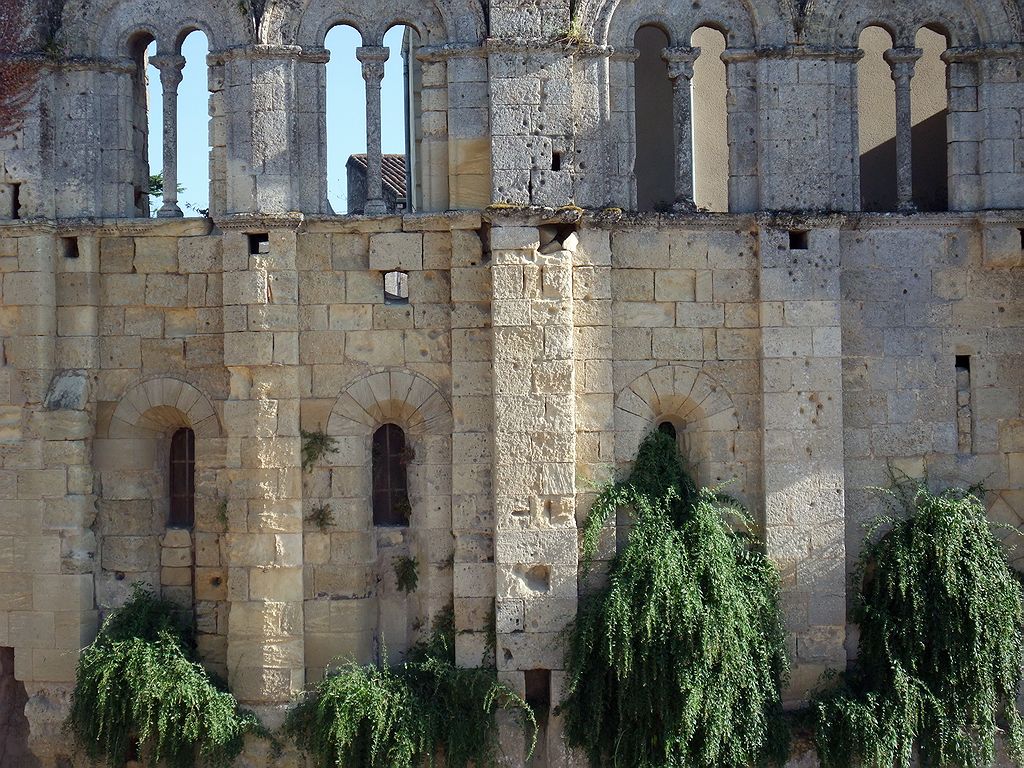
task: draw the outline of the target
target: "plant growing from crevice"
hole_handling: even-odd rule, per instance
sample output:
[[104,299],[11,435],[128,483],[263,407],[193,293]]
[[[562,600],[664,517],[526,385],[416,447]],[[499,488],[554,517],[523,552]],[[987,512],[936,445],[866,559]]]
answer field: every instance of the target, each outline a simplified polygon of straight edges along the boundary
[[400,556],[393,559],[393,566],[396,577],[398,590],[408,594],[416,590],[418,585],[418,563],[415,558],[406,556]]
[[323,502],[314,506],[305,518],[306,522],[316,525],[322,534],[330,527],[334,525],[333,509],[328,503]]
[[780,762],[785,758],[787,740],[781,705],[781,690],[789,672],[779,606],[779,576],[755,539],[730,526],[749,519],[740,504],[712,489],[698,489],[679,461],[675,439],[657,430],[643,441],[629,479],[604,487],[593,506],[582,537],[582,565],[588,571],[606,522],[621,507],[633,512],[633,525],[625,545],[612,561],[607,586],[581,600],[578,616],[567,632],[567,693],[561,705],[568,743],[585,751],[592,766],[739,768],[769,759]]
[[536,722],[526,702],[497,680],[495,670],[459,668],[454,662],[454,629],[449,612],[446,620],[436,622],[431,637],[411,648],[404,663],[393,667],[385,662],[362,666],[350,661],[330,673],[290,711],[284,731],[294,737],[299,747],[313,757],[313,764],[321,768],[415,768],[438,765],[447,768],[486,768],[497,764],[497,729],[495,714],[500,708],[516,713],[524,730],[536,740]]
[[315,464],[326,455],[335,451],[337,447],[337,440],[320,429],[311,431],[300,430],[302,444],[301,449],[301,464],[303,471],[310,471]]
[[884,494],[891,509],[872,524],[854,576],[859,589],[852,613],[861,630],[858,659],[833,690],[820,694],[812,704],[818,753],[825,768],[910,766],[916,757],[923,767],[958,766],[969,768],[992,765],[998,732],[1005,732],[1010,751],[1019,765],[1023,757],[1024,729],[1016,701],[1022,678],[1024,612],[1021,585],[993,532],[977,487],[932,493],[924,482],[904,478]]
[[241,751],[245,733],[267,734],[254,715],[239,708],[232,694],[218,688],[193,655],[191,634],[173,603],[158,598],[142,584],[134,584],[130,599],[106,618],[95,641],[83,650],[79,659],[67,728],[92,761],[103,759],[110,766],[123,766],[136,745],[141,759],[150,766],[165,764],[171,768],[190,768],[195,765],[228,766]]
[[228,513],[229,507],[228,500],[224,498],[220,498],[216,506],[217,514],[217,519],[221,524],[225,531],[229,524],[229,517]]

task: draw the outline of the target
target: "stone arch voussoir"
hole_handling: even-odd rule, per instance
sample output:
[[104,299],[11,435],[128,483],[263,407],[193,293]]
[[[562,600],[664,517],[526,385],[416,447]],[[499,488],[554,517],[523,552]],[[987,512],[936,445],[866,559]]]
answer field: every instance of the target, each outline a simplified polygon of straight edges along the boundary
[[172,377],[157,377],[140,382],[130,388],[122,395],[113,413],[108,431],[108,437],[153,437],[166,434],[174,427],[190,427],[198,437],[218,437],[221,433],[221,425],[212,403],[197,387],[183,380]]

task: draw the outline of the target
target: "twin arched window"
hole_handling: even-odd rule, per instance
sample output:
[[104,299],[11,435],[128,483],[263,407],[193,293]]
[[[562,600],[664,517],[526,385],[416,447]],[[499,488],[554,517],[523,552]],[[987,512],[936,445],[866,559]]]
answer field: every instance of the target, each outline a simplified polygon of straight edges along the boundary
[[375,526],[408,526],[411,509],[408,497],[408,483],[407,466],[410,456],[404,432],[399,426],[389,423],[378,428],[373,435],[372,456],[372,489],[373,521]]

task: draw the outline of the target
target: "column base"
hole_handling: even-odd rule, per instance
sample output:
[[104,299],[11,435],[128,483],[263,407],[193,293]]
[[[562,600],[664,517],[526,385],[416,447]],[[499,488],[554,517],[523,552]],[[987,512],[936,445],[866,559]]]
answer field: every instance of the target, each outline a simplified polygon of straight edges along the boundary
[[696,213],[697,207],[693,199],[683,198],[685,199],[678,199],[672,204],[672,213]]
[[156,214],[158,218],[178,218],[183,217],[183,213],[180,208],[176,203],[164,203],[164,205],[158,210]]
[[364,215],[371,216],[386,215],[388,212],[385,201],[380,198],[376,199],[371,199],[367,200],[364,210]]

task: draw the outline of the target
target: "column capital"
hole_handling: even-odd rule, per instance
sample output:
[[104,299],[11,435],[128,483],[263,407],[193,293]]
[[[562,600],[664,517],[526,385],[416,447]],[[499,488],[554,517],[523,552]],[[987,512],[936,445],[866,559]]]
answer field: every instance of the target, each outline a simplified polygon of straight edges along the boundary
[[182,79],[185,60],[183,56],[175,54],[158,54],[151,57],[148,62],[159,70],[161,83],[165,87],[177,87],[180,83]]
[[670,47],[663,50],[662,57],[668,64],[668,75],[670,79],[677,80],[680,76],[687,80],[693,79],[693,66],[701,51],[700,47]]
[[361,46],[356,49],[356,57],[362,66],[362,73],[365,80],[369,81],[373,80],[379,83],[383,79],[385,62],[388,60],[390,52],[388,47],[382,46]]
[[892,78],[896,80],[900,78],[909,78],[913,77],[915,64],[923,55],[923,50],[919,48],[907,47],[899,47],[886,50],[883,55],[884,60],[890,65]]

